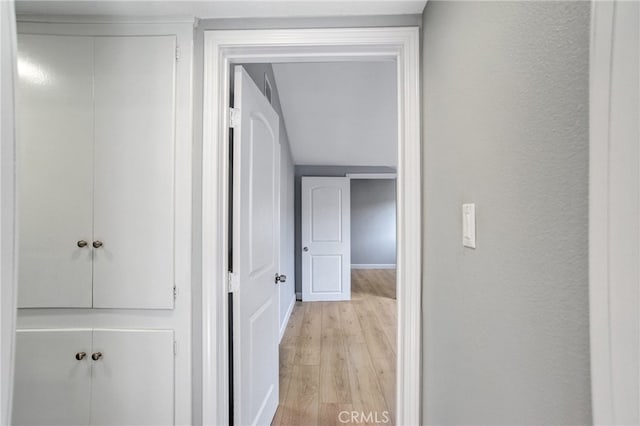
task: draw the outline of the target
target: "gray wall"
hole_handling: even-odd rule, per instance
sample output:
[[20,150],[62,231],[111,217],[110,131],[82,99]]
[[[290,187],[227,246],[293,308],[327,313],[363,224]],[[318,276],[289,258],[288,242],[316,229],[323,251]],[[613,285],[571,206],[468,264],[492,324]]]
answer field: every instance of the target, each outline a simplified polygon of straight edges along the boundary
[[351,184],[351,264],[396,264],[396,179],[352,179]]
[[[583,425],[591,423],[587,255],[588,164],[589,2],[428,2],[423,17],[424,244],[423,341],[423,421],[428,424],[560,424]],[[461,204],[475,201],[477,212],[477,250],[463,248],[461,242]]]
[[300,294],[301,290],[302,280],[301,252],[302,254],[301,239],[301,176],[327,176],[344,177],[346,173],[394,173],[395,169],[387,167],[349,166],[303,166],[295,165],[295,186],[294,188],[295,198],[295,291]]

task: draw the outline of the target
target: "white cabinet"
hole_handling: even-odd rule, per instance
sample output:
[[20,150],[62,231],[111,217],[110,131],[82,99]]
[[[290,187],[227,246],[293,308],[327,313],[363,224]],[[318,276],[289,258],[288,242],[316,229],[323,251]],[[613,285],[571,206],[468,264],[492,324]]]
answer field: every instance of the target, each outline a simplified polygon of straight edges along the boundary
[[72,330],[18,330],[17,335],[16,368],[13,417],[13,425],[174,425],[174,371],[173,330],[76,329]]
[[[73,330],[19,330],[16,334],[16,340],[13,425],[38,425],[63,426],[88,425],[90,418],[91,370],[90,356],[91,352],[92,333],[91,329],[77,329]],[[76,354],[85,353],[85,358],[80,361],[76,360]]]
[[95,109],[94,238],[105,243],[101,249],[95,251],[94,268],[94,308],[164,308],[173,306],[174,244],[174,97],[175,37],[104,37],[95,39]]
[[173,309],[174,263],[175,50],[176,36],[81,37],[41,35],[19,35],[19,138],[18,142],[19,206],[19,307],[71,307]]
[[93,136],[93,41],[87,37],[21,35],[19,39],[19,82],[17,102],[18,135],[17,154],[17,189],[19,216],[19,306],[39,307],[46,306],[91,307],[92,254],[89,246],[80,249],[76,243],[82,239],[90,243],[92,238]]

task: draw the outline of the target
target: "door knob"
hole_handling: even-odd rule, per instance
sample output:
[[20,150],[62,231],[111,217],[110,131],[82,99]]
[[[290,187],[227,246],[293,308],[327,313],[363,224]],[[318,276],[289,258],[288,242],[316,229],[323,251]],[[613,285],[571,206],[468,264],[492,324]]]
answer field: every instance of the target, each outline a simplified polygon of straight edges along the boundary
[[75,354],[75,359],[79,361],[84,359],[86,356],[87,355],[86,352],[79,352]]
[[79,248],[83,248],[87,246],[88,245],[87,241],[83,240],[79,240],[78,242],[77,240],[77,245]]
[[286,282],[286,275],[282,274],[275,273],[275,284],[282,283]]
[[92,244],[94,248],[99,248],[103,246],[103,243],[100,241],[94,241],[93,244]]
[[303,249],[304,252],[308,252],[309,250],[309,248],[305,246]]
[[100,352],[96,352],[91,355],[92,360],[96,361],[102,358],[102,353]]

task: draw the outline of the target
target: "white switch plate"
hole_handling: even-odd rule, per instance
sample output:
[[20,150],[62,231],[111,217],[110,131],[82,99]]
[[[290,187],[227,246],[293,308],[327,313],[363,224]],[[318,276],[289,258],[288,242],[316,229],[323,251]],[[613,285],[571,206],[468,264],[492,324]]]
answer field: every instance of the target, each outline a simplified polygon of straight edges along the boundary
[[463,204],[462,207],[463,236],[463,246],[471,248],[476,248],[476,229],[475,206],[474,202],[469,204]]

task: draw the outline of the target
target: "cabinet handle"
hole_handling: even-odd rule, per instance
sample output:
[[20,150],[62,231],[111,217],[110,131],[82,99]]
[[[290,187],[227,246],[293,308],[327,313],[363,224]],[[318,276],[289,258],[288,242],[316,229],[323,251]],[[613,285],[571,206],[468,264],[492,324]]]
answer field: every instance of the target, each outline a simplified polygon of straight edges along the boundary
[[103,246],[103,243],[100,241],[94,241],[93,244],[92,244],[94,248],[99,248]]
[[102,358],[102,353],[100,352],[96,352],[91,355],[92,360],[96,361]]
[[87,241],[83,240],[79,240],[78,242],[77,240],[77,245],[79,248],[83,248],[87,246],[88,245]]
[[84,359],[86,356],[87,355],[86,352],[79,352],[75,354],[75,359],[79,361]]

